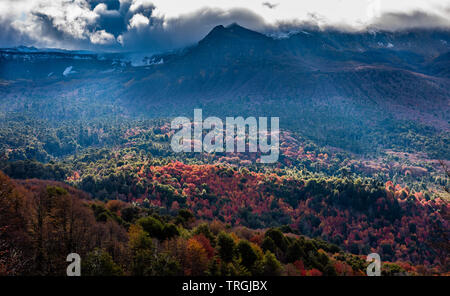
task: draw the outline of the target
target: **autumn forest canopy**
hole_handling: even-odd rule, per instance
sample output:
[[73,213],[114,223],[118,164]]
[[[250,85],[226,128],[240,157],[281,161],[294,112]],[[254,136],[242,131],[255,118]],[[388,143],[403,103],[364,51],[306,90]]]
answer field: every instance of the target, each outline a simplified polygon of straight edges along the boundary
[[[450,260],[449,195],[450,136],[449,132],[450,64],[450,34],[444,30],[418,30],[391,32],[347,32],[311,29],[280,38],[259,33],[235,24],[215,27],[199,42],[182,50],[147,56],[137,65],[122,54],[15,48],[0,48],[0,275],[66,275],[68,253],[78,253],[82,259],[82,275],[137,276],[337,276],[366,275],[366,255],[378,253],[382,261],[381,275],[448,275]],[[261,164],[259,153],[176,153],[171,148],[171,119],[177,116],[191,117],[195,108],[202,109],[205,116],[280,117],[280,151],[277,163]]]

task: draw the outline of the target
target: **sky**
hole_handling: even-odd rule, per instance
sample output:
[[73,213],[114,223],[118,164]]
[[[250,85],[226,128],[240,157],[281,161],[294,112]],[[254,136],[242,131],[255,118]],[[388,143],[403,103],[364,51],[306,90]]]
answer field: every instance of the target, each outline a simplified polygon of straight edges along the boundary
[[111,51],[127,51],[160,52],[179,48],[195,43],[203,37],[216,25],[227,25],[236,22],[243,26],[263,33],[284,30],[290,30],[311,25],[321,29],[335,27],[345,30],[364,30],[371,28],[386,30],[398,30],[414,28],[443,28],[450,29],[450,0],[275,0],[113,0],[0,0],[0,47],[11,47],[21,45],[41,47]]

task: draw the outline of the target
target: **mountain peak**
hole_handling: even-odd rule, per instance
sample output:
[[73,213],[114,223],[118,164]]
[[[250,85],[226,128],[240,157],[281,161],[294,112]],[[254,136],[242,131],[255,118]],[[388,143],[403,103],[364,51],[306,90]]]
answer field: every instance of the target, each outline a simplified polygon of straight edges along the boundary
[[246,29],[238,24],[238,23],[235,22],[231,24],[226,27],[228,29],[234,29],[239,28]]
[[211,30],[209,34],[213,33],[214,32],[218,32],[226,30],[224,26],[222,25],[218,25],[216,26]]
[[218,38],[223,35],[226,34],[227,30],[223,25],[219,25],[215,27],[199,42],[201,43],[206,42],[204,41],[214,39]]
[[225,27],[223,25],[219,25],[215,27],[206,35],[204,39],[199,42],[203,43],[206,41],[214,41],[214,42],[226,39],[267,39],[268,37],[263,34],[256,32],[241,26],[237,23],[233,23]]
[[248,37],[253,35],[254,36],[256,35],[261,36],[265,36],[262,34],[244,27],[235,22],[225,27],[226,31],[227,29],[228,31],[238,35]]

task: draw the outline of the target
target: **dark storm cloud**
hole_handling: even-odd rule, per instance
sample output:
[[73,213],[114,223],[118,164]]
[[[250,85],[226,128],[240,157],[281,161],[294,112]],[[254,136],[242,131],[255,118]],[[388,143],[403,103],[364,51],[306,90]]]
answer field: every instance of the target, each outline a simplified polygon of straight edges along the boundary
[[304,30],[308,31],[327,30],[334,30],[348,32],[363,31],[368,30],[397,31],[420,29],[450,30],[450,6],[442,9],[442,15],[440,15],[418,11],[414,11],[410,13],[384,13],[369,25],[367,27],[358,29],[344,23],[329,25],[326,20],[315,14],[310,13],[308,20],[301,21],[295,20],[279,22],[274,25],[270,25],[266,26],[266,32],[273,34],[277,32],[284,32]]
[[[129,5],[127,3],[121,7],[120,2],[114,1],[106,1],[108,2],[100,1],[92,1],[97,5],[93,5],[93,11],[99,15],[97,22],[97,28],[103,29],[112,34],[116,37],[127,30],[127,21],[129,18],[128,16],[127,18]],[[114,3],[118,2],[118,6]]]
[[[22,45],[33,45],[39,47],[58,47],[74,49],[159,52],[183,47],[194,44],[206,35],[215,25],[227,25],[235,22],[250,29],[265,33],[287,32],[298,30],[324,30],[328,29],[351,30],[352,28],[341,26],[330,27],[325,25],[326,21],[315,15],[310,15],[309,20],[303,21],[296,20],[280,22],[273,25],[267,24],[262,17],[247,9],[234,9],[228,10],[204,8],[192,13],[173,18],[167,18],[154,15],[155,7],[150,0],[91,0],[61,1],[41,0],[38,5],[34,5],[30,10],[28,16],[19,25],[11,19],[7,19],[0,14],[0,47]],[[370,27],[385,30],[397,30],[415,28],[450,28],[449,18],[423,12],[415,12],[410,14],[388,13],[381,16]],[[266,7],[273,9],[277,5],[269,2],[263,2]],[[441,12],[450,16],[449,6]]]
[[162,51],[182,47],[197,42],[202,38],[214,27],[221,24],[226,25],[236,22],[245,27],[256,30],[265,30],[265,24],[263,18],[245,9],[234,9],[227,11],[216,9],[205,8],[193,13],[177,18],[166,19],[150,18],[151,22],[149,26],[135,27],[130,28],[123,36],[123,44],[136,49],[151,49],[155,51]]
[[41,33],[46,37],[52,39],[63,41],[64,40],[71,39],[71,36],[66,34],[65,32],[60,30],[58,27],[54,26],[53,20],[50,16],[43,13],[37,12],[33,12],[33,15],[40,26]]
[[127,25],[123,16],[117,13],[118,14],[105,14],[100,17],[97,23],[97,28],[101,28],[112,34],[116,37],[121,34],[127,30]]
[[53,2],[49,0],[36,6],[31,10],[24,31],[16,30],[12,24],[11,20],[4,21],[1,26],[0,47],[7,43],[12,45],[31,44],[41,47],[61,47],[73,49],[79,48],[94,50],[157,51],[163,51],[182,47],[195,43],[203,37],[215,26],[221,24],[226,25],[236,22],[251,29],[263,31],[266,25],[263,18],[247,9],[236,9],[226,10],[206,8],[175,18],[166,18],[162,16],[154,16],[155,6],[149,1],[122,0],[118,1],[69,1]]
[[24,34],[18,30],[11,26],[11,19],[1,18],[0,16],[0,47],[12,47],[16,46],[20,44],[29,45],[33,45],[33,39],[26,34]]
[[435,14],[428,13],[420,11],[415,11],[411,13],[386,13],[380,16],[374,23],[372,27],[379,29],[386,30],[396,30],[415,29],[419,28],[436,29],[448,29],[450,26],[450,6],[445,11],[446,17]]
[[121,34],[127,31],[127,27],[131,18],[135,15],[139,14],[147,18],[151,21],[158,23],[161,21],[152,17],[153,12],[156,7],[150,2],[137,3],[137,4],[129,0],[125,0],[121,2],[117,1],[90,1],[91,6],[93,11],[98,14],[98,19],[96,25],[96,27],[112,34],[117,38]]

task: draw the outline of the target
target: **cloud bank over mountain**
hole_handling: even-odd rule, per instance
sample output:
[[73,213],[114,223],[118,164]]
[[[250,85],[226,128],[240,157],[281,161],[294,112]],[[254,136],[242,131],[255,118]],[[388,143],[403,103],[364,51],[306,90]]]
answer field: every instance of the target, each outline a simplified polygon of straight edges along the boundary
[[[307,19],[289,19],[269,23],[266,18],[247,8],[233,8],[225,9],[219,8],[199,7],[195,11],[175,16],[167,16],[161,13],[152,0],[39,0],[35,1],[23,0],[4,0],[0,5],[0,48],[21,45],[32,45],[38,47],[54,47],[72,49],[160,52],[183,47],[194,43],[203,37],[215,26],[221,24],[227,25],[236,22],[253,30],[264,32],[271,32],[279,30],[288,30],[308,26],[323,28],[334,26],[343,29],[354,29],[346,23],[332,24],[319,14],[311,13]],[[374,18],[368,27],[386,30],[393,30],[417,28],[450,28],[450,11],[446,7],[443,12],[447,17],[424,11],[414,11],[407,13],[389,12]],[[269,10],[275,10],[283,4],[271,4]],[[258,4],[268,9],[267,2]]]
[[450,13],[447,18],[419,11],[415,11],[409,14],[401,13],[387,13],[380,16],[373,25],[374,27],[385,30],[402,30],[406,29],[427,28],[433,29],[436,28],[450,28]]

